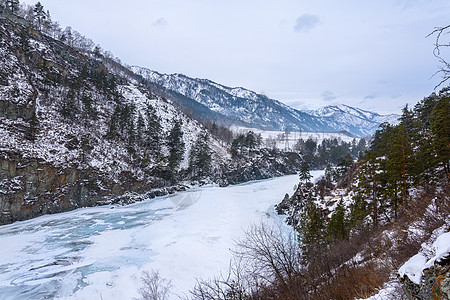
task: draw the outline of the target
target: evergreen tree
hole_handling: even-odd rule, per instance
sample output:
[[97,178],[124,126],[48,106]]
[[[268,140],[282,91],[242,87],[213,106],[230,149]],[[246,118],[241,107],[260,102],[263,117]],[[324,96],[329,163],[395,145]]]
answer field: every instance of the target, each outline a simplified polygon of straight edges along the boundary
[[34,7],[33,12],[34,12],[34,16],[37,21],[38,26],[39,30],[42,30],[42,25],[44,21],[47,17],[47,14],[46,14],[42,5],[40,2],[37,2]]
[[201,177],[205,176],[210,173],[211,169],[211,154],[212,152],[209,145],[209,137],[207,133],[204,133],[199,135],[196,141],[192,147],[190,152],[189,159],[189,168],[193,175]]
[[300,182],[304,181],[305,184],[310,181],[310,180],[312,177],[309,170],[309,165],[307,161],[303,161],[301,167],[299,175]]
[[350,168],[353,164],[353,160],[350,155],[349,152],[348,154],[344,156],[339,158],[338,161],[336,171],[337,178],[338,178],[344,175]]
[[302,256],[305,261],[307,261],[309,257],[318,251],[323,251],[324,237],[326,227],[324,219],[321,214],[320,210],[314,202],[312,197],[312,193],[310,193],[306,202],[306,203],[301,212],[299,225],[297,229],[299,236],[302,252]]
[[331,164],[327,164],[325,171],[325,180],[329,183],[330,183],[335,180],[335,171],[332,165]]
[[175,120],[169,134],[167,143],[169,150],[168,165],[169,169],[172,173],[176,173],[177,168],[178,168],[180,163],[183,158],[184,150],[185,145],[183,141],[183,133],[181,129],[182,121],[180,120]]
[[75,119],[78,113],[78,107],[76,101],[76,95],[74,90],[70,89],[67,94],[65,100],[62,104],[61,110],[60,110],[63,117],[70,119]]
[[81,162],[84,163],[86,162],[86,159],[91,151],[93,150],[93,148],[90,144],[90,140],[88,135],[84,135],[82,138],[80,146],[80,150]]
[[391,205],[394,209],[396,215],[397,213],[399,199],[406,204],[411,179],[410,177],[413,160],[413,149],[412,138],[413,132],[412,123],[412,119],[406,116],[398,126],[390,128],[389,132],[386,132],[390,141],[386,150],[386,178],[388,186],[386,191],[389,195],[391,199]]
[[342,240],[348,238],[348,231],[347,227],[348,227],[345,214],[345,210],[342,197],[334,211],[333,215],[328,223],[327,230],[328,237],[333,241]]
[[145,135],[146,143],[147,147],[154,156],[156,157],[158,161],[161,157],[161,138],[160,140],[161,130],[160,120],[153,106],[149,105],[146,110],[147,120],[147,130]]
[[[358,177],[358,185],[355,191],[356,193],[356,197],[363,201],[369,200],[369,205],[371,209],[372,220],[375,225],[378,225],[378,219],[380,207],[381,202],[379,201],[381,186],[381,177],[382,175],[380,171],[381,160],[375,158],[371,158],[362,163]],[[366,207],[366,205],[359,205],[359,207]],[[360,215],[361,211],[355,214]]]
[[127,137],[127,149],[130,154],[135,152],[137,150],[135,149],[136,135],[135,123],[133,119],[134,118],[131,118],[128,123],[127,128],[128,128]]
[[144,143],[145,137],[144,133],[146,132],[145,123],[142,115],[139,111],[136,127],[136,133],[137,143],[141,145]]
[[435,156],[436,165],[442,166],[443,171],[447,178],[448,182],[450,182],[450,92],[449,94],[450,88],[448,88],[441,92],[439,101],[436,104],[432,112],[431,117],[431,130],[434,135],[432,145]]
[[88,94],[83,94],[81,98],[81,101],[83,105],[84,109],[85,118],[90,117],[94,117],[97,115],[95,109],[93,105],[94,104],[93,101],[92,97]]
[[29,122],[29,128],[26,132],[26,138],[34,142],[36,140],[36,136],[38,132],[39,128],[39,121],[36,115],[36,113],[35,108],[32,113],[32,116]]
[[109,124],[108,133],[107,131],[106,138],[109,139],[115,139],[118,135],[118,131],[117,127],[119,122],[121,111],[120,106],[117,104],[115,108],[114,112],[111,117]]
[[17,12],[19,8],[20,1],[18,0],[6,0],[6,5],[9,10],[13,13]]

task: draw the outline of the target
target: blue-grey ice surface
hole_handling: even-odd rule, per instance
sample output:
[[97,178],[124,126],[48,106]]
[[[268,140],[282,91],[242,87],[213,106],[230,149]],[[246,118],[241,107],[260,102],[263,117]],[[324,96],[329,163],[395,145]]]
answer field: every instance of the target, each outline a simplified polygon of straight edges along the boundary
[[139,298],[142,272],[154,270],[159,272],[162,277],[172,281],[174,294],[183,295],[193,288],[197,278],[209,278],[227,271],[234,241],[240,238],[250,225],[261,222],[282,223],[283,219],[274,212],[274,205],[280,202],[286,193],[292,194],[294,185],[299,181],[297,175],[293,175],[222,188],[214,186],[203,187],[122,207],[112,206],[79,209],[71,212],[45,216],[0,227],[0,299],[128,299]]

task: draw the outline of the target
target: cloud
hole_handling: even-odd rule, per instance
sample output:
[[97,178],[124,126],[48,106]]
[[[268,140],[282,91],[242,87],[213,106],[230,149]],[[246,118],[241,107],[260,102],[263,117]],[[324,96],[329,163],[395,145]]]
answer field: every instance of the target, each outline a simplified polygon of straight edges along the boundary
[[160,18],[153,23],[152,26],[157,27],[165,27],[169,24],[168,23],[166,19],[161,17],[162,18]]
[[320,20],[318,16],[309,14],[303,14],[297,18],[296,23],[293,29],[297,32],[307,32],[314,28],[319,22]]
[[321,94],[323,100],[328,102],[333,100],[337,98],[333,92],[329,90],[326,91]]
[[367,100],[371,100],[376,98],[377,96],[374,94],[370,95],[368,95],[363,98],[363,99]]
[[403,11],[408,9],[418,4],[419,4],[420,1],[416,0],[398,0],[393,3],[396,5],[402,7],[402,9]]

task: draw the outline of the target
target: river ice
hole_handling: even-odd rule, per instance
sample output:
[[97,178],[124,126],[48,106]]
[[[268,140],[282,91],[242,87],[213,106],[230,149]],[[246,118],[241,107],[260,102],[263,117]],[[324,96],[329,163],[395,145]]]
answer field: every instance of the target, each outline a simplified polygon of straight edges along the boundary
[[[274,210],[274,205],[281,201],[285,193],[292,194],[294,185],[298,182],[298,175],[293,175],[221,188],[214,186],[203,187],[122,207],[112,206],[79,209],[71,212],[44,216],[31,220],[0,227],[0,299],[128,299],[139,298],[142,272],[154,270],[159,272],[162,277],[172,281],[172,299],[178,299],[177,295],[187,295],[196,283],[196,278],[207,279],[227,271],[234,242],[243,236],[244,230],[253,224],[261,222],[282,224],[283,220]],[[323,172],[312,172],[316,177]]]

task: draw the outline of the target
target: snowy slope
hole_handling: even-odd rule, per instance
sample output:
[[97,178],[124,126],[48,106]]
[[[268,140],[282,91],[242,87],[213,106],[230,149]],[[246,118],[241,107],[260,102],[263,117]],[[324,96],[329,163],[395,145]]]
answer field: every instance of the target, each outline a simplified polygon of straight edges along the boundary
[[[0,110],[0,178],[0,224],[31,218],[39,215],[69,210],[82,206],[90,206],[117,199],[126,194],[144,194],[156,189],[166,193],[165,188],[182,180],[172,176],[188,167],[189,153],[192,145],[200,134],[209,134],[203,125],[189,117],[168,101],[152,93],[126,72],[126,68],[88,50],[78,50],[41,32],[33,31],[25,21],[16,22],[17,18],[11,18],[0,13]],[[176,120],[181,120],[184,145],[182,161],[177,169],[169,169],[166,157],[169,153],[166,141]],[[226,147],[210,134],[213,167],[223,165],[232,158]],[[150,149],[147,132],[152,123],[147,121],[154,116],[146,112],[152,107],[161,127],[158,133],[160,150],[154,151]],[[137,130],[140,117],[142,121],[140,134]]]
[[296,110],[278,101],[241,87],[230,88],[206,79],[194,79],[181,74],[163,74],[136,66],[131,68],[136,74],[140,75],[148,81],[161,87],[167,91],[175,92],[208,108],[211,116],[217,113],[235,121],[235,125],[244,125],[248,127],[255,127],[266,130],[282,130],[320,132],[339,132],[346,131],[357,136],[365,136],[373,133],[377,128],[379,124],[386,121],[391,122],[396,120],[397,116],[393,115],[384,116],[343,105],[332,107],[328,107],[315,111],[302,111]]
[[315,110],[307,111],[312,115],[330,122],[336,122],[341,130],[351,132],[359,136],[371,135],[378,127],[382,123],[387,122],[391,124],[397,124],[399,116],[395,114],[385,115],[381,115],[377,113],[366,111],[358,108],[354,108],[346,105],[338,105],[336,106],[328,106]]
[[174,91],[187,98],[192,99],[206,107],[213,113],[218,113],[240,124],[245,124],[249,126],[256,126],[261,128],[282,130],[286,128],[291,129],[313,131],[324,125],[319,123],[313,118],[307,114],[295,110],[281,103],[243,88],[229,88],[205,79],[193,79],[181,74],[171,74],[173,75],[162,74],[139,67],[132,67],[132,70],[154,84],[158,85],[169,91]]

